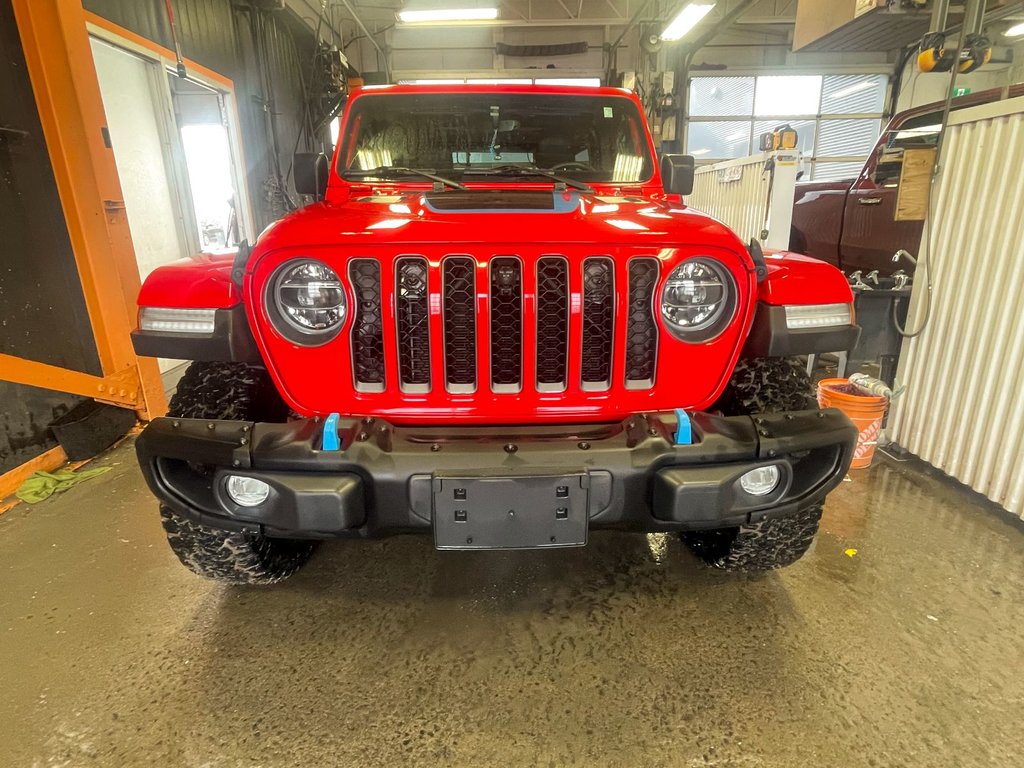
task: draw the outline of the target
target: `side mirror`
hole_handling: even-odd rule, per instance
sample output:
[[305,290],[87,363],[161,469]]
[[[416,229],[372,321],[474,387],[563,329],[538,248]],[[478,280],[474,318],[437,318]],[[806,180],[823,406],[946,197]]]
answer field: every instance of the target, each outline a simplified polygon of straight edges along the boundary
[[296,191],[301,194],[312,196],[318,200],[323,198],[326,192],[329,172],[329,160],[323,153],[296,153],[293,157],[293,176]]
[[667,154],[662,157],[661,164],[661,172],[664,189],[668,194],[689,195],[693,192],[695,174],[695,160],[693,156],[677,154]]

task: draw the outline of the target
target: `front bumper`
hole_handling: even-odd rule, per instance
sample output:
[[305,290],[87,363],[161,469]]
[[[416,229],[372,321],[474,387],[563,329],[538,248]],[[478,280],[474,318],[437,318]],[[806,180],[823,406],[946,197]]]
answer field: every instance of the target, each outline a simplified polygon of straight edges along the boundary
[[[693,445],[674,445],[675,417],[667,414],[639,415],[621,423],[572,427],[492,428],[397,427],[376,419],[341,420],[341,449],[321,451],[323,422],[305,419],[284,424],[156,418],[137,439],[137,452],[146,481],[160,501],[186,517],[218,528],[292,538],[370,537],[403,532],[438,532],[448,521],[433,518],[451,513],[443,491],[461,478],[506,498],[484,500],[502,504],[519,489],[532,508],[546,477],[563,491],[565,482],[575,483],[582,529],[613,528],[657,532],[725,527],[788,514],[824,498],[842,479],[849,467],[858,432],[844,414],[833,409],[747,417],[720,417],[702,413],[692,414]],[[269,498],[257,507],[240,507],[229,498],[226,487],[229,474],[257,477],[271,486]],[[766,497],[752,497],[739,487],[739,476],[767,463],[778,465],[781,477],[778,487]],[[487,546],[520,546],[500,540]]]

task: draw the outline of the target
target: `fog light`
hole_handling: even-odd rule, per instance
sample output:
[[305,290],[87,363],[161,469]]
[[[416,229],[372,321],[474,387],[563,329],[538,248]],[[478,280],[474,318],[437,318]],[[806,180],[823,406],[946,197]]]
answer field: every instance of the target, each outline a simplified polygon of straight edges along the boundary
[[226,488],[228,496],[238,505],[246,507],[254,507],[264,502],[269,496],[270,488],[268,484],[258,479],[234,475],[230,475],[227,480]]
[[765,496],[775,490],[779,483],[780,477],[780,472],[777,465],[771,465],[751,470],[740,477],[740,485],[745,492],[754,496]]

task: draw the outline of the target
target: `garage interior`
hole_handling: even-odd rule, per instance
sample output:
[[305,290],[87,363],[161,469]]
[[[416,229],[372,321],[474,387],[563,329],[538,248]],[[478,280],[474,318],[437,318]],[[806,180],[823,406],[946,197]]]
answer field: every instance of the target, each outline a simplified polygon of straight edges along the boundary
[[[1017,714],[1024,695],[1021,589],[1024,585],[1024,404],[1017,387],[1024,350],[1024,173],[1024,3],[1005,0],[445,0],[0,0],[0,265],[0,670],[0,766],[554,765],[889,766],[1018,766],[1024,754]],[[817,538],[798,564],[761,574],[724,573],[704,566],[675,534],[593,530],[585,548],[444,553],[426,536],[326,541],[303,570],[277,586],[233,586],[199,578],[172,554],[134,449],[142,427],[167,413],[189,361],[138,355],[132,341],[143,283],[154,271],[184,259],[234,258],[279,219],[311,202],[298,158],[333,153],[350,92],[386,85],[623,88],[638,95],[657,153],[694,157],[694,190],[682,199],[772,252],[792,250],[839,267],[850,281],[861,338],[857,347],[800,357],[815,382],[862,374],[888,402],[865,467],[851,469],[826,502]]]

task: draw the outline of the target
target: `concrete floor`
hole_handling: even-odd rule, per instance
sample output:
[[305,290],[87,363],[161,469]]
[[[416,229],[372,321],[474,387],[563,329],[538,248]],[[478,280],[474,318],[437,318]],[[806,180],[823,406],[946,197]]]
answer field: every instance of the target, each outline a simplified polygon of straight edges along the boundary
[[274,589],[228,588],[200,580],[180,567],[165,545],[153,502],[144,488],[128,445],[100,459],[115,470],[40,505],[15,507],[0,520],[0,766],[531,766],[1020,766],[1024,760],[1024,673],[1024,537],[1020,528],[954,487],[895,464],[860,472],[832,496],[815,550],[790,570],[754,579],[704,571],[675,539],[602,533],[585,549],[553,553],[437,554],[426,536],[327,544],[300,575]]

